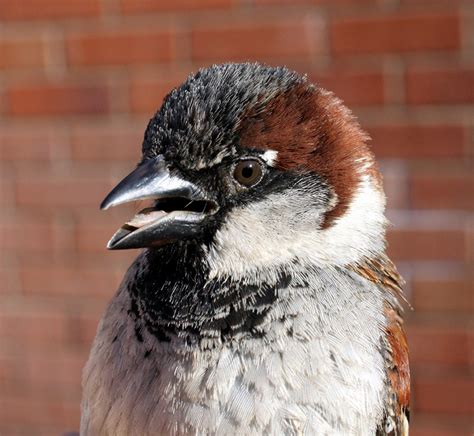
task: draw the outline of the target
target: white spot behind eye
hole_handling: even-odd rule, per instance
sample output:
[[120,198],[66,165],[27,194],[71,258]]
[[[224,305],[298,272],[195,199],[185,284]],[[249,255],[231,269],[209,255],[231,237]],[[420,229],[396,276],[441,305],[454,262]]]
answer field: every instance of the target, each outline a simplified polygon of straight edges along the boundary
[[261,157],[269,166],[273,166],[276,164],[278,153],[278,151],[274,150],[267,150],[266,152],[261,155]]

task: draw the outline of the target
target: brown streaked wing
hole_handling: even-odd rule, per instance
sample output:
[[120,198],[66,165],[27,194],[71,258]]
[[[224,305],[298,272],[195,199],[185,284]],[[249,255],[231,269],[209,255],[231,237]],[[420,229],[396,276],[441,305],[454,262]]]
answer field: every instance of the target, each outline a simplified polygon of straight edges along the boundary
[[388,292],[384,313],[387,319],[386,334],[382,341],[382,350],[385,358],[387,377],[387,397],[384,417],[377,431],[377,436],[407,436],[409,429],[410,374],[409,370],[408,345],[403,325],[401,300],[411,307],[404,296],[402,289],[404,282],[395,266],[387,256],[383,255],[377,258],[367,259],[354,266],[349,267],[353,271],[384,289]]
[[[407,306],[411,308],[411,306],[404,295],[402,287],[405,283],[402,277],[401,277],[392,261],[385,255],[381,255],[375,258],[367,258],[355,265],[348,266],[349,268],[363,277],[385,289],[395,296],[399,302],[403,301]],[[402,310],[400,305],[399,311]]]
[[381,434],[388,435],[404,436],[408,434],[410,391],[410,381],[409,360],[408,345],[403,325],[403,321],[397,310],[392,307],[387,303],[385,310],[385,314],[387,319],[386,336],[382,342],[382,346],[384,350],[386,369],[388,378],[387,382],[388,388],[387,392],[385,416],[380,426]]

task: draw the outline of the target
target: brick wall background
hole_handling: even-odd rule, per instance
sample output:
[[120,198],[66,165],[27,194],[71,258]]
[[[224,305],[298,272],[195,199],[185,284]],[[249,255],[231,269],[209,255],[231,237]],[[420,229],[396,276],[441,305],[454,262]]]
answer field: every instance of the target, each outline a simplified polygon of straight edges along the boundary
[[198,67],[221,61],[257,60],[290,66],[335,91],[355,112],[373,139],[373,146],[382,166],[393,228],[390,232],[390,251],[407,280],[407,292],[416,311],[407,315],[413,375],[412,435],[471,435],[474,403],[472,309],[473,248],[474,38],[474,2],[464,0],[0,0],[0,325],[0,435],[54,435],[79,426],[80,374],[100,316],[135,252],[106,252],[105,242],[130,212],[123,209],[100,213],[97,206],[106,193],[137,162],[143,129],[165,93]]

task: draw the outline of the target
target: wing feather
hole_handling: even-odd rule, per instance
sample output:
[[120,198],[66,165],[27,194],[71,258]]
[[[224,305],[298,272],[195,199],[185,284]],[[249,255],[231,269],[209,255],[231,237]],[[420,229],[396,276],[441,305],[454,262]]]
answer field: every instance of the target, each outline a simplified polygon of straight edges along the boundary
[[386,333],[382,340],[381,346],[383,355],[385,359],[387,379],[387,388],[385,413],[377,431],[377,436],[407,436],[409,431],[410,374],[409,370],[408,347],[402,319],[403,310],[401,302],[405,302],[411,308],[403,293],[402,288],[404,282],[394,265],[387,256],[382,256],[372,259],[368,259],[350,268],[355,272],[388,292],[385,306],[386,326]]

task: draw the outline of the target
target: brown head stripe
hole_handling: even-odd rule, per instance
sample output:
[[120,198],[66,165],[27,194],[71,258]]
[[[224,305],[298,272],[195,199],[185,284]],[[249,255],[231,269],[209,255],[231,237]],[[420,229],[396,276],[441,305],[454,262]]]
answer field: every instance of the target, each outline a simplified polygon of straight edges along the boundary
[[[270,149],[278,151],[277,167],[281,169],[306,169],[319,174],[327,180],[337,195],[338,201],[335,207],[326,214],[324,227],[330,226],[333,221],[345,213],[360,179],[358,171],[362,159],[373,163],[373,157],[366,144],[368,138],[348,109],[333,94],[307,83],[300,83],[289,90],[277,95],[265,104],[258,104],[242,117],[241,134],[241,146],[260,149]],[[370,170],[379,173],[374,167]]]

